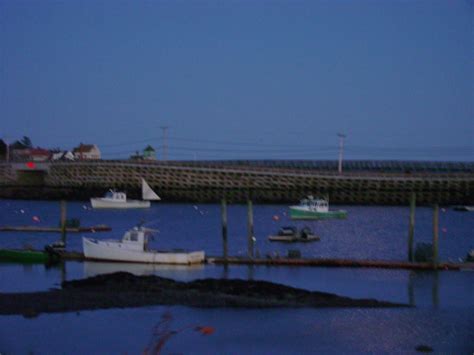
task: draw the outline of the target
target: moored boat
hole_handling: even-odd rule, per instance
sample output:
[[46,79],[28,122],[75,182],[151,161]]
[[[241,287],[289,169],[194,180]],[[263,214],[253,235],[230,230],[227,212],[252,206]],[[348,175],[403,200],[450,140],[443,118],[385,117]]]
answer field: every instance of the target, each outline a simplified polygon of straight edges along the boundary
[[268,237],[268,240],[274,242],[306,242],[319,241],[321,237],[314,235],[312,231],[309,227],[305,227],[298,231],[296,227],[281,227],[279,230],[277,235],[272,235]]
[[468,212],[474,212],[474,206],[460,205],[458,206],[453,206],[453,210],[457,211]]
[[195,251],[191,252],[181,251],[161,251],[149,249],[148,244],[149,236],[155,231],[139,226],[141,227],[135,227],[124,234],[121,240],[109,239],[105,240],[101,240],[83,237],[83,246],[85,258],[91,260],[103,260],[145,263],[168,264],[194,264],[204,262],[205,256],[204,251]]
[[290,218],[293,219],[345,219],[347,216],[347,212],[344,210],[329,211],[329,202],[325,199],[319,198],[315,198],[312,196],[308,196],[308,198],[301,200],[299,205],[289,206],[290,214]]
[[23,249],[0,249],[0,261],[7,262],[30,263],[53,263],[59,261],[60,258],[58,254],[46,251],[35,250]]
[[474,262],[474,249],[472,249],[467,253],[466,260],[464,261],[469,262]]
[[161,199],[151,188],[144,179],[140,179],[142,180],[142,200],[128,199],[126,193],[113,190],[112,189],[107,192],[104,197],[96,198],[91,198],[90,201],[93,208],[98,209],[124,209],[147,208],[151,207],[151,200],[157,201]]

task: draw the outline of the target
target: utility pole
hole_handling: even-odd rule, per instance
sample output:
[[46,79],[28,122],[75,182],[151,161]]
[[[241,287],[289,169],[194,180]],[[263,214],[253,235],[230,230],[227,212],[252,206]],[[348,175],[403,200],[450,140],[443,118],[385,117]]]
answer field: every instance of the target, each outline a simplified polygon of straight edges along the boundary
[[223,250],[223,257],[225,262],[227,263],[228,255],[228,244],[227,239],[228,235],[227,222],[227,205],[226,198],[224,197],[221,202],[221,210],[222,226],[222,230]]
[[9,141],[9,137],[5,137],[4,141],[6,145],[6,162],[9,163],[10,161],[10,152]]
[[163,160],[165,160],[165,162],[168,158],[168,149],[167,134],[168,126],[161,126],[161,128],[163,132],[163,143],[162,147],[163,155]]
[[408,245],[408,259],[409,263],[414,261],[413,248],[414,235],[415,223],[416,198],[416,195],[413,191],[410,198],[410,215],[409,224]]
[[339,142],[339,155],[338,170],[339,174],[342,174],[342,167],[343,153],[344,143],[344,139],[346,136],[345,134],[339,133],[338,132]]

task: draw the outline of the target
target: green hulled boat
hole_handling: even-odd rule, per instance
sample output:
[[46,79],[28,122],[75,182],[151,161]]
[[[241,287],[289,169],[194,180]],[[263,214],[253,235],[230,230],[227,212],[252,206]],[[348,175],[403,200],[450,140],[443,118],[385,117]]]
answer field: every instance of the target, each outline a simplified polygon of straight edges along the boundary
[[290,211],[290,218],[293,219],[317,220],[322,219],[345,219],[347,216],[347,211],[344,210],[330,211],[327,199],[314,198],[312,196],[308,196],[308,198],[301,200],[300,205],[291,206],[289,207]]
[[13,249],[0,249],[0,261],[5,262],[31,263],[53,263],[59,261],[59,256],[60,255],[45,251]]

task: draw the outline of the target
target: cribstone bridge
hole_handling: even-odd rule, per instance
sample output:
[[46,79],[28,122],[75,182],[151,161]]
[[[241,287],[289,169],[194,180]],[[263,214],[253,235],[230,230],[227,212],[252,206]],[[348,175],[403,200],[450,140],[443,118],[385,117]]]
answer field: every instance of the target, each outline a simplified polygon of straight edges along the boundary
[[345,161],[343,174],[337,174],[337,161],[206,161],[194,162],[172,161],[165,162],[125,161],[100,161],[61,162],[31,164],[21,163],[0,163],[0,198],[87,199],[92,196],[101,195],[110,188],[126,190],[130,196],[139,197],[141,177],[145,178],[150,185],[165,201],[216,202],[225,197],[231,202],[243,202],[249,198],[259,202],[294,202],[308,194],[329,196],[330,203],[357,204],[407,204],[412,193],[416,194],[417,204],[474,204],[474,163],[371,161]]

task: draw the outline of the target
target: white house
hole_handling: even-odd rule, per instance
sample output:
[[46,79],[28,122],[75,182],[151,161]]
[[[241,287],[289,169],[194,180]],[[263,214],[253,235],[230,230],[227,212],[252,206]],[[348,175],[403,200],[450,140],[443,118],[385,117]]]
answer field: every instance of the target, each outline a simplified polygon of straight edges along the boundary
[[93,144],[82,144],[82,143],[77,147],[73,148],[73,153],[76,159],[83,160],[97,160],[101,159],[101,153],[97,145]]

